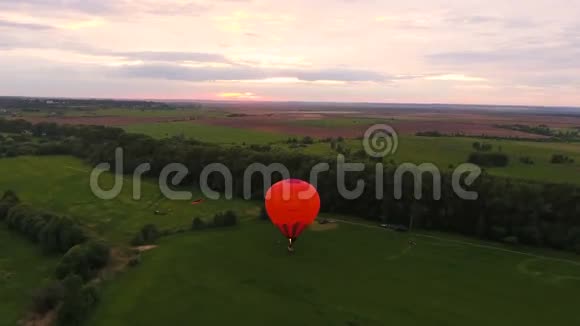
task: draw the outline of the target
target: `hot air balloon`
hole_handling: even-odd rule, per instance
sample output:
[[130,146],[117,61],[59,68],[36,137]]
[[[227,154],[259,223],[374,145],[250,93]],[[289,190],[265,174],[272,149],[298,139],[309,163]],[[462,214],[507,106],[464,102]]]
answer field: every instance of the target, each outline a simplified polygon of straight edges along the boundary
[[318,193],[314,187],[307,182],[297,179],[286,179],[274,184],[267,192],[265,202],[266,210],[274,225],[276,225],[289,242],[288,249],[291,253],[293,250],[293,244],[305,228],[312,223],[318,214],[320,207],[320,198]]

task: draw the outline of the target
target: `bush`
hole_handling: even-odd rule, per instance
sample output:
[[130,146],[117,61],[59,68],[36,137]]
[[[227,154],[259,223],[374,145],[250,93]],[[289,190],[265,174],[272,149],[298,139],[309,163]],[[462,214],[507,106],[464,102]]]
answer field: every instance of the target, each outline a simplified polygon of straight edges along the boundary
[[71,248],[78,244],[83,243],[87,238],[83,231],[68,218],[49,215],[45,215],[47,222],[45,226],[40,231],[38,235],[39,242],[40,242],[43,249],[48,252],[66,252]]
[[145,241],[142,232],[138,232],[133,238],[130,243],[133,246],[140,246],[145,245]]
[[192,224],[192,230],[200,230],[206,227],[205,223],[201,218],[197,217],[193,219]]
[[133,267],[138,266],[141,262],[141,257],[140,255],[136,255],[130,259],[128,263],[129,267]]
[[474,142],[472,145],[473,149],[477,150],[475,151],[484,152],[491,151],[492,147],[492,145],[487,143]]
[[82,243],[86,240],[86,236],[82,229],[67,217],[56,216],[52,214],[40,211],[26,205],[20,204],[11,207],[5,217],[5,221],[8,227],[26,236],[32,241],[39,242],[42,248],[46,252],[66,252],[75,245]]
[[560,154],[553,154],[550,162],[553,164],[558,164],[571,163],[575,163],[573,162],[575,161],[567,156]]
[[534,161],[528,156],[523,156],[525,157],[520,157],[520,162],[524,164],[533,165],[534,163]]
[[255,151],[262,152],[268,152],[272,150],[272,147],[269,145],[259,145],[253,144],[249,146],[250,149]]
[[60,302],[63,298],[63,287],[60,282],[56,281],[36,291],[33,295],[33,303],[32,310],[36,313],[40,314],[44,314],[50,311],[56,307]]
[[227,211],[223,213],[219,213],[214,216],[213,222],[213,226],[216,227],[223,227],[232,226],[237,224],[237,217],[236,213],[230,210]]
[[136,246],[148,245],[153,244],[157,241],[161,234],[156,225],[152,224],[147,224],[138,232],[131,242],[131,245]]
[[0,199],[0,201],[4,201],[17,202],[15,203],[19,202],[19,199],[15,192],[11,190],[6,190],[3,195]]
[[503,242],[507,244],[513,245],[517,245],[519,242],[519,241],[518,237],[514,236],[507,236],[502,239],[502,243]]
[[314,143],[314,142],[313,138],[309,136],[304,136],[302,140],[302,144],[306,144],[309,145]]
[[98,271],[107,264],[110,258],[110,248],[102,242],[95,241],[91,241],[82,245],[78,245],[70,249],[63,257],[57,266],[56,271],[56,277],[59,279],[63,279],[71,275],[79,275],[83,280],[87,281],[94,277]]
[[468,162],[471,163],[486,167],[504,167],[508,165],[509,160],[506,154],[500,153],[491,153],[475,152],[471,153],[468,159]]
[[573,248],[574,252],[580,255],[580,242],[579,242],[575,244],[574,244]]
[[440,137],[444,136],[443,134],[438,131],[424,131],[422,132],[416,132],[415,134],[416,136],[431,137]]
[[259,220],[270,220],[266,209],[265,206],[262,206],[260,210]]
[[519,233],[518,236],[522,243],[533,245],[541,245],[542,243],[543,238],[542,233],[538,227],[534,226],[528,226],[521,228]]
[[1,220],[5,219],[10,209],[15,206],[19,203],[19,199],[16,194],[12,191],[9,190],[5,192],[0,200],[0,220]]
[[64,294],[61,308],[59,310],[57,318],[57,325],[62,326],[77,326],[82,325],[91,310],[98,301],[98,295],[96,287],[92,285],[87,285],[83,286],[82,278],[77,275],[69,275],[63,282]]
[[580,227],[573,227],[575,228],[571,228],[568,232],[568,241],[572,250],[577,253],[580,254]]
[[491,235],[492,239],[497,240],[502,240],[507,237],[508,232],[507,232],[506,228],[499,226],[492,226],[490,232],[491,230]]

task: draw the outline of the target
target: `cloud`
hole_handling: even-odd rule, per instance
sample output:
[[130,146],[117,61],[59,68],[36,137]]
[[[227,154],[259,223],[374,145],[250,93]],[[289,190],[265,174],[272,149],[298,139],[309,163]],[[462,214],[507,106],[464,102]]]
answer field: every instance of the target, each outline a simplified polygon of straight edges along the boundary
[[190,14],[205,10],[208,8],[207,4],[200,1],[191,1],[169,0],[162,1],[148,0],[42,0],[0,0],[0,8],[8,10],[38,11],[64,13],[62,12],[75,12],[87,14],[104,16],[109,15],[132,14],[143,13],[161,15],[167,15]]
[[[118,57],[127,60],[135,61],[152,62],[180,63],[189,62],[199,62],[230,63],[232,62],[223,55],[214,53],[175,51],[113,51],[96,48],[86,44],[76,42],[64,41],[57,42],[48,40],[34,40],[21,38],[17,38],[7,35],[0,38],[0,50],[27,49],[53,49],[85,55],[108,57]],[[2,27],[2,22],[0,19],[0,27]]]
[[486,51],[460,51],[444,52],[428,55],[427,60],[432,63],[437,65],[468,66],[479,65],[484,64],[515,68],[526,68],[576,69],[580,68],[580,48],[573,46],[567,46],[543,46],[516,48],[501,49]]
[[471,15],[457,14],[447,15],[445,22],[456,25],[472,26],[476,26],[493,24],[500,25],[505,28],[529,28],[539,26],[534,20],[524,18],[512,17],[508,17],[485,15]]
[[115,11],[119,4],[126,2],[121,0],[117,1],[107,0],[69,0],[65,1],[53,0],[20,0],[16,1],[12,0],[0,0],[0,8],[14,10],[24,10],[28,11],[32,10],[49,11],[57,11],[68,10],[94,14],[100,14]]
[[0,28],[7,28],[24,29],[37,31],[40,30],[48,30],[53,29],[53,27],[49,25],[30,23],[17,22],[0,19]]
[[118,56],[133,60],[137,60],[159,62],[185,62],[189,61],[198,62],[207,62],[228,63],[230,62],[224,55],[212,53],[169,51],[147,51],[125,52],[107,52],[100,51],[101,54],[114,56]]
[[123,66],[118,68],[118,73],[124,76],[139,78],[145,78],[190,81],[246,81],[270,79],[274,80],[283,78],[290,79],[294,78],[303,81],[341,81],[345,82],[366,81],[373,81],[378,82],[387,81],[388,77],[379,73],[365,70],[349,69],[340,68],[334,69],[314,69],[310,70],[298,69],[264,69],[246,66],[218,67],[186,67],[181,65],[169,64],[144,64],[142,65],[133,65]]
[[469,76],[462,74],[444,74],[442,75],[434,75],[425,77],[426,80],[430,80],[451,81],[456,81],[475,82],[486,81],[487,79],[479,77]]
[[163,15],[193,15],[205,12],[218,3],[239,3],[250,2],[253,0],[0,0],[0,9],[16,11],[39,12],[48,12],[61,14],[67,12],[73,12],[91,15],[105,16],[114,15],[129,15],[140,14]]

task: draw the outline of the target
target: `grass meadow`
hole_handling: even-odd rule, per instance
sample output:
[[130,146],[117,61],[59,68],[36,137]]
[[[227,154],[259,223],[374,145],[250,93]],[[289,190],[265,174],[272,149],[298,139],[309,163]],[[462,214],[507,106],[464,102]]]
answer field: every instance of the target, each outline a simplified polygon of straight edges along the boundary
[[[473,152],[472,144],[477,141],[491,144],[494,151],[500,151],[508,155],[509,163],[507,167],[486,168],[487,172],[493,175],[536,181],[562,183],[569,183],[580,184],[580,143],[518,141],[514,140],[494,140],[460,137],[435,137],[399,136],[398,148],[396,152],[385,157],[385,162],[393,161],[397,164],[408,162],[417,164],[424,163],[434,163],[440,170],[445,170],[467,161],[469,154]],[[305,148],[296,149],[307,153],[324,156],[335,156],[336,152],[331,149],[329,143],[317,143]],[[553,164],[549,162],[553,154],[563,154],[574,159],[575,163],[559,164]],[[363,148],[361,140],[346,140],[344,145],[354,153]],[[528,156],[535,162],[531,165],[522,163],[519,158]],[[280,145],[286,149],[285,145]]]
[[[447,170],[467,161],[469,154],[474,151],[472,146],[473,142],[482,142],[491,144],[494,151],[499,151],[508,155],[509,163],[507,167],[486,168],[487,172],[493,175],[544,182],[567,183],[580,184],[580,143],[574,142],[543,142],[502,139],[484,139],[472,137],[425,137],[406,135],[399,135],[398,149],[395,153],[385,157],[385,162],[393,161],[398,164],[406,162],[419,163],[433,163],[442,170]],[[142,133],[158,138],[177,136],[196,139],[207,142],[223,144],[265,144],[274,143],[279,149],[297,151],[327,157],[334,157],[337,153],[330,148],[330,144],[319,142],[304,148],[297,148],[291,149],[284,142],[290,137],[301,138],[282,134],[265,132],[248,129],[205,125],[192,122],[167,122],[162,123],[129,125],[124,128],[129,132]],[[318,127],[325,125],[330,128],[336,128],[338,123],[345,128],[351,125],[372,123],[373,119],[369,118],[351,119],[339,119],[307,120]],[[562,154],[574,159],[575,163],[557,164],[549,163],[553,154]],[[346,139],[344,145],[353,152],[363,149],[361,140]],[[519,160],[524,157],[529,157],[535,164],[525,164]]]
[[[517,252],[523,248],[496,247],[481,243],[471,244],[446,235],[400,234],[370,226],[341,223],[326,225],[313,225],[296,244],[297,252],[291,256],[287,254],[283,237],[270,223],[257,221],[259,203],[242,201],[209,201],[193,206],[188,202],[169,201],[162,198],[153,180],[144,181],[142,201],[132,200],[129,180],[118,198],[107,201],[94,198],[89,187],[90,167],[77,159],[63,156],[23,157],[0,160],[0,171],[10,171],[0,175],[0,189],[13,189],[25,202],[76,218],[89,230],[116,246],[123,247],[144,224],[153,223],[165,228],[188,227],[194,217],[209,218],[219,211],[234,209],[241,217],[242,223],[234,228],[183,233],[161,239],[158,247],[145,253],[141,265],[129,269],[104,285],[100,302],[87,324],[92,326],[139,325],[348,325],[517,325],[578,325],[577,300],[580,289],[580,264],[577,257],[561,253],[548,256]],[[10,277],[0,281],[0,325],[12,325],[30,303],[29,291],[40,286],[52,272],[55,262],[49,257],[44,257],[29,243],[0,229],[0,270]],[[113,176],[105,175],[102,186],[110,185]],[[154,210],[165,211],[167,215],[154,215]],[[416,246],[409,246],[409,237],[416,241]],[[197,192],[193,199],[201,197]]]
[[30,305],[33,292],[53,276],[55,267],[57,262],[57,258],[43,255],[38,247],[30,242],[26,239],[17,235],[6,229],[4,225],[0,224],[0,326],[12,326],[17,325],[17,322],[24,317],[24,313]]
[[[53,156],[51,157],[22,157],[0,160],[0,171],[11,171],[0,176],[0,191],[10,189],[16,192],[22,201],[62,214],[69,215],[84,225],[95,234],[117,244],[127,244],[130,240],[143,225],[151,223],[167,229],[189,227],[193,218],[198,217],[205,219],[211,218],[215,213],[228,209],[234,210],[243,218],[249,216],[257,216],[256,203],[239,200],[225,201],[227,200],[207,201],[202,204],[193,206],[190,201],[169,201],[163,197],[154,179],[142,182],[142,198],[137,201],[132,198],[132,182],[130,177],[124,178],[124,186],[122,192],[117,198],[110,200],[102,200],[94,196],[89,185],[91,167],[77,159],[65,156]],[[103,189],[108,189],[112,186],[113,175],[104,173],[101,182]],[[193,200],[203,198],[202,194],[191,189]],[[167,215],[154,215],[155,210],[165,213]]]
[[560,261],[483,247],[476,247],[440,238],[414,236],[417,246],[408,246],[409,235],[356,225],[338,224],[331,228],[307,230],[297,243],[295,255],[287,255],[281,234],[267,222],[252,221],[230,230],[190,233],[164,239],[158,248],[146,253],[143,265],[128,271],[104,289],[104,298],[87,325],[93,326],[140,325],[280,325],[471,325],[476,326],[501,325],[577,325],[580,321],[576,303],[580,286],[580,265],[576,262]]

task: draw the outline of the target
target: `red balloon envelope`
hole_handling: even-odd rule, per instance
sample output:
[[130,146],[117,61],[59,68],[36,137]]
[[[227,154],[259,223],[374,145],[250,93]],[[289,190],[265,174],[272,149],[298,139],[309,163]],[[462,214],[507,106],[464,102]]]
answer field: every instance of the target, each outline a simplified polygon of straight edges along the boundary
[[266,195],[265,205],[268,214],[271,220],[290,241],[290,245],[297,238],[306,227],[312,223],[317,216],[320,208],[320,198],[316,189],[310,183],[296,179],[287,179],[276,183],[269,189]]

